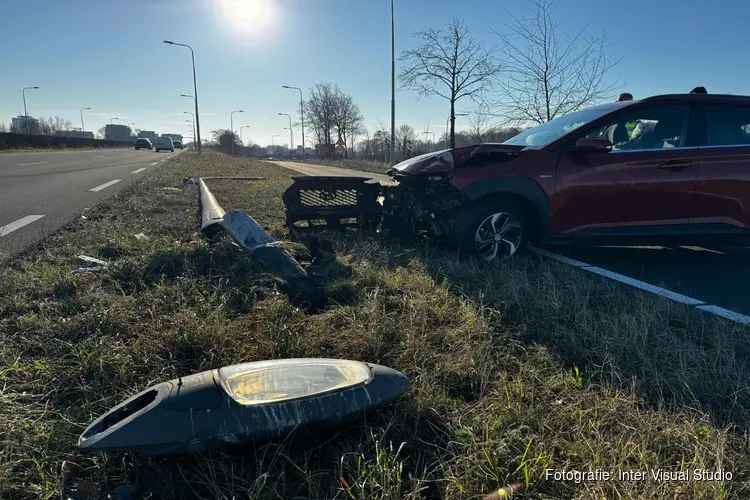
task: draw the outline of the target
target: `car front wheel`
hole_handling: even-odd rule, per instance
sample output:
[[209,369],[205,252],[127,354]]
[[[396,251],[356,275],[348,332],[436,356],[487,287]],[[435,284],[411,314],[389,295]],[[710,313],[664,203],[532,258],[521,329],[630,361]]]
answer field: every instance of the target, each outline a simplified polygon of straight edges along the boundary
[[469,208],[457,217],[453,232],[454,243],[461,256],[473,256],[487,262],[496,263],[506,261],[525,249],[530,231],[530,219],[522,207],[510,200],[496,200]]

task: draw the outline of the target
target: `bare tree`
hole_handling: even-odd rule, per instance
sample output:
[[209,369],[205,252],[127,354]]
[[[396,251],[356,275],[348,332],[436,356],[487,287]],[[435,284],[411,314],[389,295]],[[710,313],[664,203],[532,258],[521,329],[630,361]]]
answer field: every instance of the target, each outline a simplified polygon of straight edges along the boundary
[[441,29],[432,28],[413,35],[421,39],[421,44],[415,48],[403,51],[400,60],[405,62],[406,66],[399,76],[402,89],[417,90],[422,97],[436,95],[450,101],[450,126],[451,148],[455,147],[455,106],[457,101],[466,97],[478,102],[492,86],[495,78],[499,73],[500,67],[496,61],[494,48],[487,50],[469,36],[469,30],[461,19],[454,18],[452,23]]
[[242,144],[240,142],[239,136],[228,129],[218,129],[211,132],[211,136],[218,150],[226,154],[230,154],[232,150],[232,142],[234,142],[235,149],[242,148]]
[[[343,141],[345,145],[352,143],[363,123],[363,117],[358,107],[354,102],[352,96],[345,94],[336,87],[333,98],[334,102],[334,110],[332,118],[333,124],[339,139]],[[345,158],[349,158],[349,147],[344,150]]]
[[412,156],[416,145],[417,138],[415,129],[410,124],[402,124],[396,131],[396,147],[398,158],[402,161]]
[[478,143],[487,142],[493,130],[491,124],[492,116],[486,108],[482,108],[471,112],[468,117],[470,127],[467,133],[469,141],[473,143]]
[[305,117],[308,128],[312,130],[317,140],[317,144],[332,144],[331,135],[334,125],[334,116],[336,112],[337,101],[336,96],[340,91],[337,86],[330,83],[319,83],[309,90],[307,99],[304,104]]
[[106,135],[106,126],[102,126],[101,128],[97,130],[96,137],[96,138],[101,139],[105,139]]
[[508,21],[502,22],[508,33],[495,32],[501,39],[502,52],[506,54],[504,70],[508,77],[499,84],[500,95],[498,103],[508,121],[518,124],[531,123],[540,124],[611,96],[617,84],[604,82],[607,74],[623,57],[613,52],[604,34],[589,37],[587,25],[571,35],[564,34],[554,15],[558,0],[527,0],[528,15],[520,17],[505,10]]
[[7,133],[8,131],[8,129],[5,123],[0,123],[0,133]]

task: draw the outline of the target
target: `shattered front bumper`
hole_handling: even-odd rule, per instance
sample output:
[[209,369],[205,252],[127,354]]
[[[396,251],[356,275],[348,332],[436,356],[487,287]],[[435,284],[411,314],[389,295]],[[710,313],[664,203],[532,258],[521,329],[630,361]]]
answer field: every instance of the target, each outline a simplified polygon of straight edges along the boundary
[[294,177],[294,183],[284,192],[283,199],[286,210],[286,225],[291,228],[330,226],[335,228],[339,227],[354,226],[359,227],[375,225],[382,221],[384,214],[396,215],[402,208],[407,211],[410,203],[410,194],[396,180],[377,181],[364,177],[318,176]]

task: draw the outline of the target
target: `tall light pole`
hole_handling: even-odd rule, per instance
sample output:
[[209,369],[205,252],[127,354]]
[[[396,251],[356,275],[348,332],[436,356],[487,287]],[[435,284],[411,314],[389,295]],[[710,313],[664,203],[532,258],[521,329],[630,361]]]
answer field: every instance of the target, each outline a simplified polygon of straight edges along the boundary
[[83,138],[83,133],[85,130],[83,115],[83,110],[90,110],[91,108],[89,107],[85,107],[80,109],[80,114],[82,127],[81,128],[82,135],[81,135]]
[[[451,119],[451,115],[449,115],[446,121],[446,135],[445,140],[444,149],[448,149],[448,136],[450,131],[449,128],[449,123]],[[462,116],[466,116],[469,114],[465,113],[455,113],[454,112],[453,117],[455,121],[455,117]]]
[[240,137],[242,145],[244,146],[244,141],[242,137],[242,129],[246,128],[250,128],[250,126],[249,125],[245,125],[240,127]]
[[282,88],[289,89],[295,89],[299,91],[300,97],[300,110],[301,122],[302,144],[302,161],[305,162],[305,143],[304,120],[303,97],[301,88],[290,86],[283,85]]
[[274,142],[274,138],[280,136],[277,134],[273,134],[275,135],[272,135],[271,145],[274,146],[275,146]]
[[193,130],[193,140],[194,144],[196,142],[195,131],[195,116],[193,113],[189,112],[182,112],[185,114],[190,114],[192,118]]
[[234,139],[233,118],[233,114],[236,113],[242,113],[245,111],[241,110],[236,110],[238,111],[231,111],[230,114],[230,127],[232,136],[231,139],[231,154],[234,155]]
[[[434,132],[425,131],[421,132],[425,135],[432,134],[433,138],[432,146],[435,142],[435,136]],[[432,151],[433,147],[431,147],[431,149],[430,153]]]
[[165,40],[164,43],[172,45],[180,46],[189,48],[191,52],[194,87],[194,96],[193,96],[195,104],[195,117],[197,133],[198,141],[198,149],[199,155],[201,152],[200,127],[198,106],[197,87],[194,52],[192,48],[189,45],[172,42],[174,41]]
[[391,159],[391,166],[395,166],[395,78],[395,32],[394,9],[394,0],[391,0],[391,58],[392,73],[391,78],[391,89],[392,93],[391,108],[391,149],[390,153]]
[[29,123],[27,109],[25,95],[25,90],[30,89],[39,89],[38,85],[31,87],[26,87],[22,89],[22,93],[24,106],[24,113],[26,125],[26,132],[28,136],[30,134],[29,127]]
[[112,125],[113,120],[119,120],[118,116],[110,119],[110,124]]
[[292,125],[291,115],[286,113],[278,113],[278,115],[283,116],[287,116],[289,120],[290,141],[290,159],[291,157],[293,148],[294,148]]

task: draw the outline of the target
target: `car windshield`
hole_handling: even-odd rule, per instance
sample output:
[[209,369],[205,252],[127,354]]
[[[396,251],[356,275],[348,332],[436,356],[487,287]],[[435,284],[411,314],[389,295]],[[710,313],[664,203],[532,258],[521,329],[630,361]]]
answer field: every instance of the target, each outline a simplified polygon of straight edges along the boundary
[[589,108],[562,116],[525,131],[505,141],[504,144],[523,146],[541,147],[551,143],[557,140],[576,129],[609,113],[621,107],[624,103],[611,103]]

